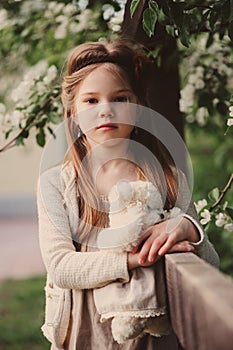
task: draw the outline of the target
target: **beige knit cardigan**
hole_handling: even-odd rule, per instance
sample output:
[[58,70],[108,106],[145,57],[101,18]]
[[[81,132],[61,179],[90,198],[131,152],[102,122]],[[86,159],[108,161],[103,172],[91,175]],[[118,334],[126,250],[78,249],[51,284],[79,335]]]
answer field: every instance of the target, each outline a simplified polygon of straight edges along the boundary
[[[41,175],[38,184],[37,200],[38,206],[39,232],[39,238],[41,253],[47,272],[47,280],[45,288],[46,300],[45,321],[42,330],[47,339],[58,348],[63,349],[63,344],[66,337],[70,317],[71,307],[71,289],[92,289],[103,286],[113,281],[119,280],[125,282],[129,282],[129,277],[127,265],[127,252],[122,253],[105,251],[87,252],[77,252],[73,244],[73,239],[78,232],[79,220],[79,212],[76,187],[76,176],[73,166],[69,163],[65,163],[64,165],[51,168]],[[186,216],[198,227],[200,234],[200,241],[194,244],[198,255],[211,264],[215,266],[219,266],[219,259],[217,254],[207,236],[202,230],[198,224],[196,214],[192,204],[188,209]],[[181,190],[181,195],[183,203],[187,206],[187,201],[190,197],[186,183],[184,182],[183,190]]]

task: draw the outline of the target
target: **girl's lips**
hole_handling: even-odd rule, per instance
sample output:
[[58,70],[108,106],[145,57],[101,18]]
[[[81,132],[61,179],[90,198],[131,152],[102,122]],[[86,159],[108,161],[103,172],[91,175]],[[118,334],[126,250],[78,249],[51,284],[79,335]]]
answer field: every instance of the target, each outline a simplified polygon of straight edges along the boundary
[[105,123],[107,124],[103,124],[97,127],[97,129],[106,130],[112,130],[117,128],[117,126],[113,124],[109,123]]

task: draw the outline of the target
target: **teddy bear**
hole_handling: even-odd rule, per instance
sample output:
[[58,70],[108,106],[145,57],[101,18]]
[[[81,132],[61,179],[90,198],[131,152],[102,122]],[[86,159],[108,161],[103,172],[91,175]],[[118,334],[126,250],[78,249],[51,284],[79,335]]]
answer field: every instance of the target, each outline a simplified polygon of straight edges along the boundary
[[[158,190],[151,182],[138,180],[139,181],[120,181],[112,187],[108,197],[109,203],[109,227],[100,231],[97,238],[97,246],[99,250],[111,250],[119,252],[129,252],[136,246],[143,231],[150,226],[169,218],[176,217],[182,214],[181,210],[175,207],[169,211],[163,209],[164,205],[162,198]],[[147,308],[141,310],[140,305],[145,305],[143,298],[146,300],[150,298],[146,294],[149,289],[153,279],[152,268],[144,268],[140,267],[132,271],[131,280],[122,286],[131,293],[135,291],[135,296],[130,295],[130,303],[135,305],[129,310],[127,307],[127,292],[124,292],[122,300],[118,298],[117,293],[119,293],[121,285],[117,282],[113,282],[94,291],[94,299],[96,303],[97,311],[101,314],[101,323],[110,318],[112,319],[111,326],[112,333],[114,340],[121,344],[130,339],[149,333],[154,336],[161,336],[171,333],[171,328],[167,314],[164,307],[158,309],[156,303],[153,309],[150,304]],[[137,274],[141,272],[143,271],[146,287],[141,296],[136,291],[138,286],[142,283]],[[105,304],[113,305],[115,300],[120,300],[125,304],[120,307],[111,309],[107,311]],[[152,293],[149,295],[157,294],[152,285]],[[102,294],[102,298],[99,296],[101,292],[106,292]],[[132,282],[132,287],[127,286]],[[105,291],[101,290],[106,287]]]

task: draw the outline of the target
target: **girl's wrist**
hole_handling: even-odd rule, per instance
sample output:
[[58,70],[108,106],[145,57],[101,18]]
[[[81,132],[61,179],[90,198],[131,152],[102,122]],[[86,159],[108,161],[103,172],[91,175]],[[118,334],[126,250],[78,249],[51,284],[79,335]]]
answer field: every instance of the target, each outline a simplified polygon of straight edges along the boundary
[[139,267],[138,258],[138,254],[133,254],[129,252],[128,254],[127,252],[127,260],[128,270],[131,270],[137,267]]
[[186,216],[185,218],[188,225],[186,229],[188,233],[188,238],[187,236],[188,241],[192,243],[196,243],[200,240],[200,236],[199,232],[197,228],[194,224],[194,223],[190,221]]

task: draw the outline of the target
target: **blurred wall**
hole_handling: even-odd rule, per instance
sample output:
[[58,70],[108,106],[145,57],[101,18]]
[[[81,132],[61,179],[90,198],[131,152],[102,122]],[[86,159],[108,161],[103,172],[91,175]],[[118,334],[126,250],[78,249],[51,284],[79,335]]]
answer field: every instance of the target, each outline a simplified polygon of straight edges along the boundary
[[[36,211],[36,192],[37,180],[39,176],[40,169],[44,170],[49,167],[57,163],[63,159],[66,151],[66,146],[63,127],[59,126],[56,129],[56,139],[50,137],[45,148],[43,149],[37,145],[33,134],[30,139],[26,141],[26,146],[14,147],[4,152],[0,153],[0,217],[22,216],[35,215]],[[0,144],[1,145],[5,144],[5,140],[1,139]]]
[[0,154],[0,216],[32,215],[34,214],[36,209],[35,202],[35,196],[36,184],[39,172],[40,159],[43,150],[35,144],[36,143],[32,139],[26,147],[15,147]]

